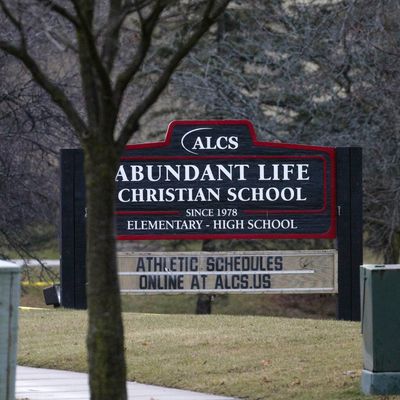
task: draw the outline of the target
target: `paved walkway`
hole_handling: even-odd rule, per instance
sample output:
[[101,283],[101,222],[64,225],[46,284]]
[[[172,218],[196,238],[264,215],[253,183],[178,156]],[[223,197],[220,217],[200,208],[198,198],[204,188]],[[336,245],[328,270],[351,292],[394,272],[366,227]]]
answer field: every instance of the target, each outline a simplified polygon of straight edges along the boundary
[[[68,400],[90,400],[87,374],[83,373],[26,367],[17,367],[16,392],[16,399],[19,400]],[[133,382],[127,382],[128,400],[235,400],[232,398],[224,397],[188,391],[184,390],[172,389]]]

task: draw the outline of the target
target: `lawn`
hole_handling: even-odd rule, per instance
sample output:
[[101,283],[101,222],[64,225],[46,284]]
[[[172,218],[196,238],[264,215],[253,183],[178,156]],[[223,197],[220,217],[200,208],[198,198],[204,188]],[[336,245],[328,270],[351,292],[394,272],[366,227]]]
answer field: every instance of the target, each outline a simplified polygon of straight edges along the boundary
[[[233,396],[253,400],[260,399],[365,399],[359,391],[362,363],[360,323],[329,320],[304,319],[250,316],[211,315],[207,316],[185,315],[168,315],[124,313],[126,340],[126,353],[129,380]],[[86,312],[61,310],[20,310],[19,353],[18,362],[23,365],[86,371],[85,335],[86,331]]]

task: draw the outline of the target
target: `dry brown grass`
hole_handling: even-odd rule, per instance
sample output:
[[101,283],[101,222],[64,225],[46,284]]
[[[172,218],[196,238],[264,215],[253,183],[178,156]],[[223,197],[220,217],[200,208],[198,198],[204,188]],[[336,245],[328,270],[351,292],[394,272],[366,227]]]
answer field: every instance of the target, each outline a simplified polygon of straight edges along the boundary
[[[169,315],[139,314],[127,313],[124,315],[126,338],[126,352],[129,380],[227,395],[250,399],[301,399],[363,399],[359,389],[360,374],[362,366],[360,323],[326,320],[294,319],[269,317]],[[42,311],[28,311],[22,310],[20,314],[20,330],[19,363],[25,365],[86,371],[85,335],[86,331],[86,312],[56,310]]]

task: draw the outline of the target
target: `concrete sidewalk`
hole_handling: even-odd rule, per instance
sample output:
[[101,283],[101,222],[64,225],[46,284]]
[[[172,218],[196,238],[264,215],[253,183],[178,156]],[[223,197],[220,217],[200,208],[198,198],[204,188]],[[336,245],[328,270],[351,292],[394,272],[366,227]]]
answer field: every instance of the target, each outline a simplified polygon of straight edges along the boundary
[[[17,367],[16,388],[16,400],[56,400],[54,399],[86,400],[90,399],[88,383],[88,375],[84,373],[37,368],[23,367]],[[157,386],[135,383],[137,382],[127,382],[128,400],[235,400],[232,398],[193,392],[184,390],[172,389]]]

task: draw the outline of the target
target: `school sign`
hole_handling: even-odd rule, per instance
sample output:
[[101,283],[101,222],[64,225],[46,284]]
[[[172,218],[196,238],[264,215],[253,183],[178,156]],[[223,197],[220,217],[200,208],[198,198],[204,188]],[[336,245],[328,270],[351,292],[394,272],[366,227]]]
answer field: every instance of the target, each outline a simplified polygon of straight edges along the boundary
[[[338,319],[358,320],[360,316],[359,292],[359,267],[362,263],[362,210],[361,149],[356,147],[327,147],[265,142],[258,139],[251,123],[246,120],[222,120],[218,121],[174,121],[168,127],[165,139],[161,142],[130,145],[125,148],[115,175],[115,205],[116,239],[121,240],[297,239],[335,239],[331,250],[285,252],[171,253],[139,253],[119,255],[118,262],[121,291],[125,293],[206,293],[236,292],[267,293],[338,293]],[[85,197],[82,150],[73,149],[61,151],[61,183],[62,203],[61,256],[62,306],[77,308],[86,308],[85,287],[86,283],[85,262],[86,249],[85,234]]]
[[169,125],[165,141],[161,142],[127,146],[116,175],[116,206],[117,238],[121,240],[185,239],[284,238],[334,238],[336,233],[335,214],[335,152],[333,148],[264,142],[257,140],[252,124],[248,121],[175,121]]

